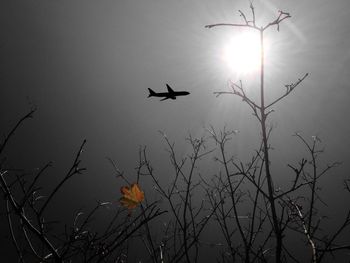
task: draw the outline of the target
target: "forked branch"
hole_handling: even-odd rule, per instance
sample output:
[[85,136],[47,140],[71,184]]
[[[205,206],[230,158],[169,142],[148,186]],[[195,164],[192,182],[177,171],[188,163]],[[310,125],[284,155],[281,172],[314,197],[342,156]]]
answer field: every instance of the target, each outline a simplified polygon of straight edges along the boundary
[[285,94],[284,94],[269,104],[265,107],[266,109],[277,103],[279,101],[290,94],[301,82],[303,82],[306,77],[308,77],[309,73],[307,73],[301,78],[300,78],[295,82],[290,84],[286,84],[285,87],[286,87],[286,91]]

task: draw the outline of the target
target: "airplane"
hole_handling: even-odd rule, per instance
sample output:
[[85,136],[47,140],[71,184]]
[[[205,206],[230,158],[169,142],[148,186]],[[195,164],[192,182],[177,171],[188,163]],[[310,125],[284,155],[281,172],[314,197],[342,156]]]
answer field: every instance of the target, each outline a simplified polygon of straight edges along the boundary
[[149,97],[165,97],[159,101],[162,101],[168,99],[176,100],[176,96],[185,96],[190,94],[189,92],[185,91],[174,91],[167,83],[166,85],[168,92],[164,92],[158,93],[153,91],[152,89],[148,88],[149,92],[148,98]]

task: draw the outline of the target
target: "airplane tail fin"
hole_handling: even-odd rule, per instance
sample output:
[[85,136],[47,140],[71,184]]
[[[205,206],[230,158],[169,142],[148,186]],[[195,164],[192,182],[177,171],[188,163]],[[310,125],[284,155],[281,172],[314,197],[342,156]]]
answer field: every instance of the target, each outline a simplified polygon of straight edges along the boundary
[[152,89],[148,88],[149,92],[149,93],[148,97],[154,96],[156,94]]

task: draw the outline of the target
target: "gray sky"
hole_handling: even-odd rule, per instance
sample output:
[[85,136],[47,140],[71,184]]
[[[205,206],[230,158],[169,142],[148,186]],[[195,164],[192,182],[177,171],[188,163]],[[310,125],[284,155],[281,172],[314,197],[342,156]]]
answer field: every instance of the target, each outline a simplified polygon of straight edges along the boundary
[[[38,167],[51,160],[56,162],[52,177],[59,176],[70,165],[73,155],[84,137],[88,142],[83,158],[88,170],[83,180],[75,181],[68,188],[76,200],[72,206],[88,200],[115,198],[119,193],[118,183],[113,177],[111,168],[105,157],[112,157],[122,169],[131,172],[136,165],[138,145],[147,145],[156,164],[160,164],[164,159],[164,144],[157,130],[163,130],[170,139],[177,142],[179,154],[185,154],[187,150],[184,138],[190,132],[195,136],[203,136],[203,128],[211,124],[220,129],[226,123],[228,127],[241,130],[233,145],[235,154],[254,149],[257,145],[251,145],[252,136],[258,135],[257,125],[248,108],[237,98],[228,96],[215,98],[212,91],[227,90],[227,79],[242,80],[254,97],[254,89],[258,90],[256,73],[238,76],[228,70],[226,65],[219,59],[219,54],[226,42],[236,31],[229,28],[205,29],[206,24],[221,22],[241,22],[237,9],[248,11],[249,5],[245,0],[236,1],[130,0],[106,1],[9,0],[0,2],[0,83],[0,120],[3,134],[21,116],[28,110],[30,102],[39,107],[34,119],[17,133],[9,153],[11,165],[29,168]],[[272,122],[275,127],[271,144],[277,147],[273,154],[285,163],[292,156],[298,155],[295,138],[290,137],[296,131],[302,131],[305,136],[319,135],[326,146],[326,156],[329,161],[337,160],[345,162],[334,177],[327,179],[329,194],[341,187],[341,178],[348,177],[350,149],[349,103],[350,63],[350,0],[317,0],[255,1],[258,21],[265,22],[274,19],[279,9],[290,12],[293,17],[282,24],[280,32],[273,30],[268,35],[272,42],[271,57],[267,57],[266,90],[268,99],[283,93],[285,84],[289,84],[308,71],[311,75],[286,100],[275,107],[276,112],[272,116]],[[172,101],[159,102],[157,98],[147,98],[147,88],[163,92],[167,82],[175,89],[191,91],[191,95]]]

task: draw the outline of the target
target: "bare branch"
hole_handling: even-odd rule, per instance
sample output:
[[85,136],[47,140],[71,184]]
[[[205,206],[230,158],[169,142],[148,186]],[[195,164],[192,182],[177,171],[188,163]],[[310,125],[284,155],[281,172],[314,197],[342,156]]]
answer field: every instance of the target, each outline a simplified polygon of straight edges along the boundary
[[44,203],[39,212],[39,215],[43,215],[42,214],[47,206],[50,202],[51,200],[63,185],[66,181],[76,174],[80,174],[83,171],[87,169],[83,168],[80,168],[79,165],[81,161],[80,158],[82,151],[83,153],[83,148],[86,143],[86,140],[84,140],[79,149],[74,160],[73,164],[66,175],[65,176],[61,181],[54,189]]
[[286,89],[286,90],[285,94],[281,96],[266,106],[266,108],[268,108],[275,104],[282,99],[287,96],[302,82],[309,74],[310,73],[306,73],[302,78],[299,78],[296,82],[289,84],[285,85]]
[[0,154],[2,153],[5,147],[10,139],[14,134],[15,132],[21,125],[26,119],[32,118],[34,113],[36,110],[36,108],[34,108],[30,110],[29,113],[28,113],[20,119],[8,134],[5,138],[4,142],[1,144],[0,149]]

